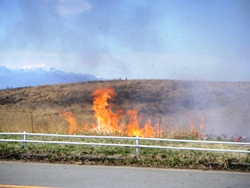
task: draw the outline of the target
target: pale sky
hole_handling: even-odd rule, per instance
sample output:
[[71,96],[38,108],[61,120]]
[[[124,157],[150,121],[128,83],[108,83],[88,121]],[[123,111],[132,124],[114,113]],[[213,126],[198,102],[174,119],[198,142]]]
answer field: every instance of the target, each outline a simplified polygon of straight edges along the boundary
[[250,0],[244,0],[12,0],[0,0],[0,66],[5,66],[10,69],[18,69],[24,67],[40,66],[51,67],[63,71],[94,75],[109,79],[124,78],[133,79],[161,79],[239,81],[250,81]]

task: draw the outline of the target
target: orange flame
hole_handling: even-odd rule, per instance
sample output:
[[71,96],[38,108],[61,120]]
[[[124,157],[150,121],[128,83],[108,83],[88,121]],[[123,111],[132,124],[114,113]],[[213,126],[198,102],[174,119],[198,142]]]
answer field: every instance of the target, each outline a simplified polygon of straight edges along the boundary
[[[151,120],[148,120],[147,124],[143,127],[145,128],[140,128],[139,123],[137,117],[138,111],[136,110],[128,110],[126,113],[127,116],[130,117],[129,121],[127,125],[122,124],[122,115],[126,116],[123,114],[123,110],[118,110],[115,114],[112,110],[108,102],[112,99],[117,95],[114,89],[112,88],[106,88],[102,89],[98,89],[93,92],[94,99],[93,110],[94,110],[97,123],[93,126],[96,132],[100,134],[116,134],[132,136],[149,137],[155,137],[156,135],[153,127],[151,124]],[[160,132],[162,131],[157,131]]]
[[144,130],[144,136],[147,137],[155,137],[156,135],[156,134],[153,127],[152,126],[151,121],[149,118],[146,124],[145,124],[144,128],[143,132]]
[[[143,128],[140,127],[138,119],[138,110],[128,110],[124,115],[123,110],[120,109],[113,112],[110,104],[109,103],[117,94],[113,88],[105,88],[103,89],[98,89],[93,92],[94,100],[92,110],[93,108],[95,119],[96,117],[96,123],[91,126],[85,124],[81,130],[85,133],[93,133],[109,135],[125,135],[130,136],[151,137],[155,137],[157,134],[160,138],[163,133],[158,124],[153,127],[150,118],[146,123]],[[76,118],[74,117],[72,112],[68,112],[61,114],[70,124],[68,134],[74,134],[76,133],[81,129],[77,127]],[[128,117],[127,125],[125,124],[124,117]],[[112,107],[117,109],[113,104]]]
[[68,112],[60,114],[64,117],[65,117],[65,118],[70,124],[69,128],[68,133],[71,134],[77,133],[77,127],[76,118],[74,117],[72,112]]
[[116,113],[112,112],[111,108],[109,105],[108,100],[113,98],[113,97],[117,95],[113,88],[107,88],[103,89],[98,89],[93,92],[94,99],[94,103],[92,108],[95,112],[95,116],[96,118],[97,124],[93,125],[97,133],[112,134],[116,132],[120,133],[121,131],[120,127],[118,125],[120,121],[120,115],[122,112],[121,110]]
[[130,117],[131,115],[131,120],[127,127],[127,135],[130,136],[138,136],[142,137],[143,135],[143,131],[139,126],[138,120],[137,117],[137,112],[138,114],[137,110],[128,110],[127,113]]
[[247,142],[247,136],[236,136],[238,137],[234,137],[234,141],[237,142]]
[[202,138],[203,134],[202,131],[203,133],[204,126],[205,118],[201,118],[200,122],[200,126],[198,127],[199,126],[195,126],[195,124],[193,120],[189,115],[187,112],[186,115],[189,119],[191,123],[191,130],[190,130],[193,137],[198,138]]
[[88,125],[90,124],[85,124],[85,126],[83,128],[83,132],[86,133],[90,132],[91,130],[91,126]]

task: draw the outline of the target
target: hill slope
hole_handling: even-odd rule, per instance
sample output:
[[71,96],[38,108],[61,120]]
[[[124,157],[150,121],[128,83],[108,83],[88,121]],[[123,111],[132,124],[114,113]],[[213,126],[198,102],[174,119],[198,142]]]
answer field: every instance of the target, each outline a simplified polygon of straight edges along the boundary
[[124,111],[131,109],[137,109],[143,122],[149,117],[155,122],[159,122],[163,128],[182,127],[188,127],[192,124],[197,126],[204,125],[206,133],[220,134],[224,133],[228,135],[250,135],[250,129],[249,125],[250,119],[248,113],[250,110],[250,82],[206,82],[184,81],[162,80],[137,80],[119,81],[104,81],[81,83],[53,85],[14,89],[0,90],[0,112],[1,116],[0,123],[0,130],[10,129],[13,131],[31,131],[31,126],[33,131],[38,132],[63,132],[67,129],[68,123],[65,119],[61,117],[60,113],[69,111],[73,112],[74,116],[77,120],[77,124],[81,126],[87,123],[90,124],[95,122],[94,113],[92,109],[93,101],[93,97],[92,93],[95,89],[103,87],[113,87],[118,95],[110,102],[114,111],[121,109]]

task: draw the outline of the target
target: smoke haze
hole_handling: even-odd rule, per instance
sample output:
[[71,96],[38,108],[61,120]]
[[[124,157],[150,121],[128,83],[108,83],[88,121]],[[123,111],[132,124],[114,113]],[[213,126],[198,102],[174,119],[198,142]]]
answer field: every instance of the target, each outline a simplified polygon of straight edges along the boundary
[[[250,31],[249,16],[250,3],[244,0],[236,1],[176,1],[106,1],[54,0],[27,1],[21,0],[13,1],[2,0],[0,4],[0,64],[9,68],[18,68],[28,65],[44,64],[60,70],[86,74],[87,73],[110,79],[118,78],[143,79],[153,78],[158,79],[201,80],[239,81],[250,81],[250,64],[249,59],[250,43],[248,35]],[[36,53],[38,57],[19,55]],[[53,56],[48,58],[49,54],[56,54]],[[66,53],[68,58],[63,58]]]
[[[185,100],[176,99],[176,104],[184,105],[187,111],[190,109],[190,116],[198,117],[203,116],[210,127],[209,131],[222,132],[236,132],[242,134],[247,130],[249,122],[244,116],[248,116],[250,96],[250,91],[247,85],[250,81],[250,21],[250,0],[192,1],[180,0],[172,1],[168,0],[156,1],[145,0],[137,1],[109,0],[105,1],[93,0],[18,0],[14,1],[0,0],[0,65],[12,69],[16,69],[27,66],[34,67],[41,64],[45,66],[68,72],[89,74],[108,79],[152,79],[206,81],[221,81],[220,90],[213,90],[218,87],[191,84],[192,91],[185,95]],[[168,106],[161,109],[174,113],[175,107],[177,111],[180,106],[171,104],[167,101],[159,101]],[[181,84],[174,89],[182,90],[187,86]],[[212,108],[202,115],[203,107]],[[226,82],[234,82],[232,86],[227,86]],[[224,104],[229,104],[230,108],[224,108]],[[171,92],[172,88],[165,88]],[[234,114],[230,109],[235,109]],[[244,95],[239,92],[244,91]],[[241,87],[245,87],[242,91]]]

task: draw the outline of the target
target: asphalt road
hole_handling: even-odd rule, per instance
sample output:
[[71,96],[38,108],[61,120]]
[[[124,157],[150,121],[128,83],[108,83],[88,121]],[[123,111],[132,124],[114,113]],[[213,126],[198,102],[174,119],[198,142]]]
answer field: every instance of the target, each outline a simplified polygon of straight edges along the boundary
[[188,187],[193,188],[250,188],[250,173],[229,172],[217,171],[182,170],[168,169],[141,168],[129,167],[90,166],[80,165],[53,164],[31,163],[9,162],[0,161],[0,187],[4,187],[3,184],[34,186],[65,187],[76,188],[85,187],[91,188],[92,187],[99,188],[97,187],[107,188],[116,187],[123,188],[127,187],[132,188],[132,187],[139,188],[159,188],[163,187],[186,188]]

